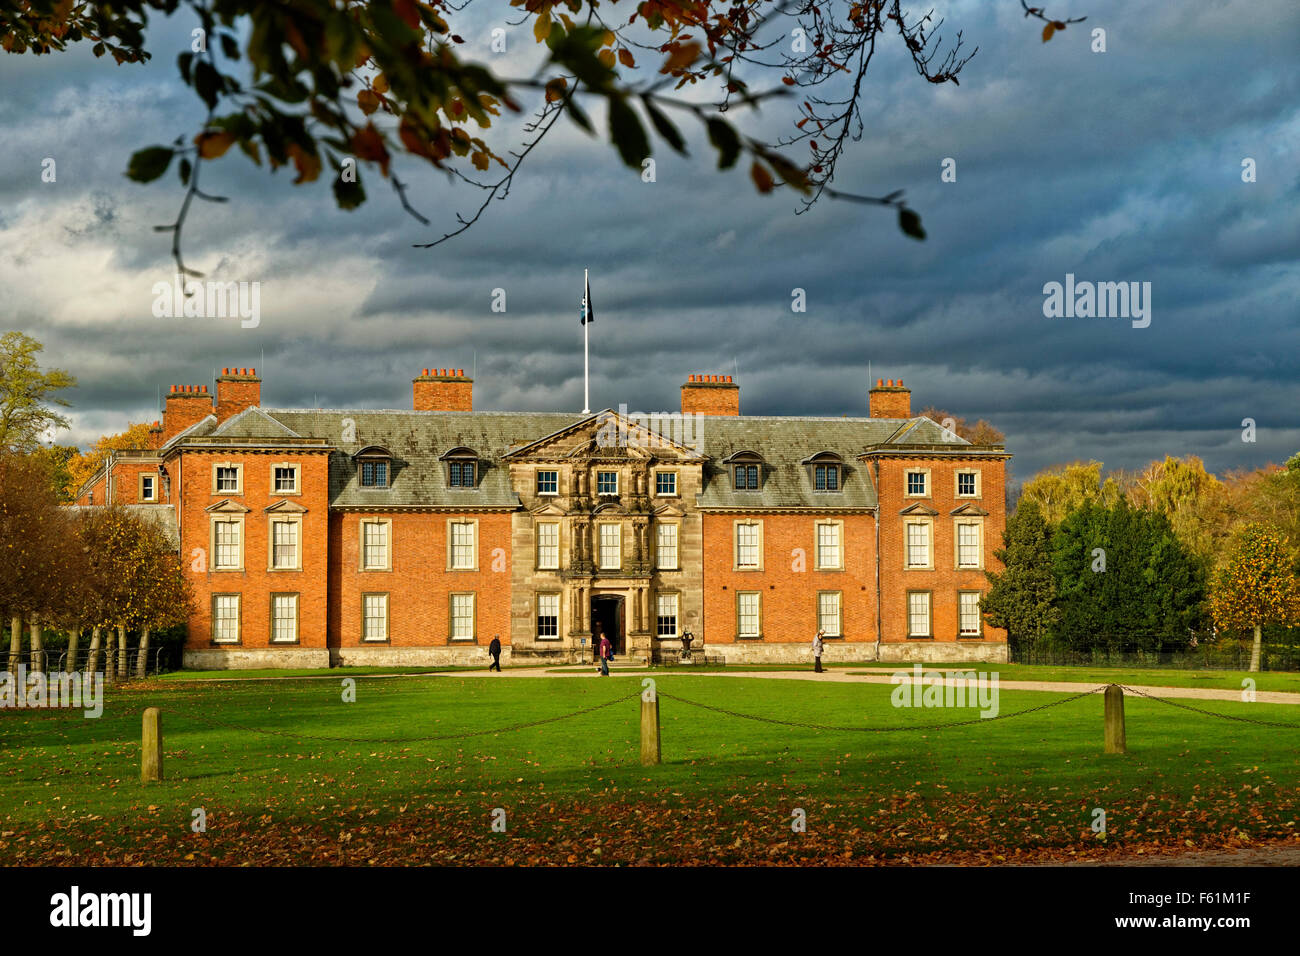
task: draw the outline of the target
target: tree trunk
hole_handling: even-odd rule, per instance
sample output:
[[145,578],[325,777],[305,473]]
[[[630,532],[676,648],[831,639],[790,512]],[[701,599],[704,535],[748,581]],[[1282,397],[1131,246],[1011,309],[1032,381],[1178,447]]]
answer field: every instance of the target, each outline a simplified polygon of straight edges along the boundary
[[98,625],[92,628],[90,642],[87,655],[88,665],[88,674],[93,675],[97,670],[99,661],[101,642],[101,629]]
[[1257,624],[1254,628],[1254,635],[1251,654],[1251,660],[1249,670],[1251,672],[1258,672],[1260,668],[1262,644],[1262,631],[1261,626]]
[[149,646],[150,630],[148,627],[144,627],[141,632],[139,643],[136,671],[136,677],[143,678],[147,676],[147,658]]
[[106,628],[107,635],[105,645],[105,657],[104,678],[105,682],[110,683],[114,681],[116,673],[116,649],[117,631],[112,627]]
[[118,631],[117,672],[118,678],[124,680],[128,677],[127,662],[127,635],[125,625],[118,625]]
[[42,626],[38,616],[34,615],[30,619],[30,641],[32,656],[32,672],[45,671],[44,662],[42,632]]
[[21,615],[14,614],[11,619],[11,628],[9,658],[9,672],[16,675],[18,666],[21,660],[22,648],[22,633],[23,627]]
[[77,669],[77,661],[80,639],[83,629],[79,624],[68,629],[69,638],[67,655],[65,666],[65,671],[69,673],[75,673]]

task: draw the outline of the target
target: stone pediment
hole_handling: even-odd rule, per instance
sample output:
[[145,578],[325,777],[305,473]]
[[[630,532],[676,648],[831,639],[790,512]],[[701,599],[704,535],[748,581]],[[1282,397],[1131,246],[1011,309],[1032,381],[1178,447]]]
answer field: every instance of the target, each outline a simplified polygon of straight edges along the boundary
[[950,516],[987,516],[989,512],[975,504],[967,502],[961,505],[950,512]]
[[607,409],[575,422],[570,426],[509,452],[503,457],[507,460],[527,460],[554,461],[574,459],[620,461],[680,461],[701,460],[703,456],[677,438],[695,440],[695,435],[685,433],[696,426],[693,417],[666,413],[662,415],[628,416]]
[[529,512],[535,517],[561,517],[569,513],[552,501],[548,501],[543,505]]
[[308,510],[297,502],[286,499],[281,500],[263,509],[265,513],[304,513]]
[[900,510],[899,514],[902,516],[916,516],[933,517],[939,515],[938,511],[917,502]]
[[244,506],[227,498],[207,507],[205,511],[211,513],[226,513],[239,514],[248,513],[251,509]]
[[653,513],[656,518],[675,518],[684,517],[687,512],[677,505],[670,503],[666,503],[654,509]]

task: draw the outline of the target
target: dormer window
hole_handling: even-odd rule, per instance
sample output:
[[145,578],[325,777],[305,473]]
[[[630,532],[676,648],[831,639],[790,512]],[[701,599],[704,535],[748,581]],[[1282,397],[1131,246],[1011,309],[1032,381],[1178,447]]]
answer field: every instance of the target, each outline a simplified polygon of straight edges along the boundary
[[471,449],[459,446],[440,457],[447,462],[448,486],[452,488],[474,488],[476,484],[478,460],[477,454]]
[[823,451],[801,461],[807,470],[816,492],[839,492],[842,487],[843,460],[839,454],[831,451]]
[[723,463],[731,467],[733,486],[733,490],[756,490],[760,489],[762,458],[756,453],[749,451],[741,451],[725,459]]
[[357,463],[360,485],[364,488],[380,489],[390,487],[392,454],[386,449],[379,446],[368,446],[352,456]]

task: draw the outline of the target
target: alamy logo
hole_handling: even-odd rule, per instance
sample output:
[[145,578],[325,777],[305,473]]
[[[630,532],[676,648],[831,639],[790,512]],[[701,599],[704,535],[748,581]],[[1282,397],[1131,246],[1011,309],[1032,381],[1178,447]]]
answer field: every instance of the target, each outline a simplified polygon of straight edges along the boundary
[[943,672],[924,672],[922,664],[916,663],[911,672],[899,671],[891,675],[890,683],[898,685],[891,695],[891,703],[896,708],[911,708],[970,707],[980,709],[980,718],[995,718],[999,711],[999,676],[997,672],[984,673],[952,671],[943,676]]
[[1074,273],[1066,273],[1065,284],[1053,281],[1045,284],[1042,291],[1044,295],[1043,314],[1049,318],[1129,318],[1133,328],[1147,328],[1151,321],[1151,282],[1107,282],[1075,281]]
[[103,677],[98,671],[89,675],[61,672],[51,675],[39,670],[28,675],[26,665],[20,664],[16,673],[0,670],[0,709],[83,708],[85,718],[99,718],[103,712]]
[[51,898],[50,926],[61,928],[94,927],[130,927],[134,936],[149,936],[151,929],[151,893],[82,893],[77,885],[73,885],[69,893],[56,893]]
[[260,323],[260,281],[223,282],[190,280],[182,283],[182,277],[178,274],[171,283],[159,282],[154,284],[151,291],[154,297],[151,314],[158,318],[241,318],[241,328],[256,328]]

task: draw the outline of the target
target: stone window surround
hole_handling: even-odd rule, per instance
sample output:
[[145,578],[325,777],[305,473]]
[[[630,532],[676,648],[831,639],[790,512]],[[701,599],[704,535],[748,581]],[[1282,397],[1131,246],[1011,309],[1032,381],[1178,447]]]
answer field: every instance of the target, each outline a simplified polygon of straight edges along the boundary
[[[479,522],[477,518],[448,518],[446,522],[446,571],[451,572],[477,572],[479,568]],[[472,556],[471,567],[456,567],[454,563],[454,536],[453,525],[462,525],[467,524],[472,525]]]
[[[733,519],[733,572],[762,572],[764,568],[764,554],[765,550],[764,529],[764,523],[762,519],[746,519]],[[741,566],[739,562],[740,552],[740,537],[739,528],[743,525],[752,525],[757,527],[757,564]]]
[[[908,571],[933,571],[935,567],[935,523],[932,517],[906,517],[903,522],[903,570]],[[909,563],[910,558],[908,536],[908,527],[915,524],[922,524],[928,526],[927,547],[927,556],[928,560],[926,565],[913,565]]]
[[[389,643],[391,639],[391,608],[390,593],[386,591],[364,591],[360,593],[359,610],[359,637],[361,645],[369,645]],[[367,597],[382,597],[384,610],[384,633],[382,638],[368,638],[366,632],[366,601]]]
[[[840,519],[819,519],[814,522],[813,550],[814,554],[814,569],[818,571],[845,571],[845,544],[844,521]],[[839,565],[825,566],[820,565],[819,528],[824,525],[836,526],[838,530],[837,541],[839,556]]]
[[[954,518],[953,523],[954,553],[954,568],[958,570],[975,571],[984,569],[984,518],[965,516]],[[972,525],[977,527],[976,564],[972,565],[962,565],[960,561],[960,532],[958,528],[962,525]]]
[[[224,647],[242,644],[242,594],[238,592],[213,592],[210,597],[210,645]],[[236,636],[233,641],[217,640],[217,598],[235,598],[235,630]]]
[[[394,547],[393,532],[393,522],[391,518],[361,517],[358,522],[358,572],[389,572],[393,570],[393,551]],[[366,565],[365,544],[365,531],[366,525],[382,524],[387,526],[385,554],[385,562],[384,566],[371,567]]]
[[[285,461],[271,463],[269,470],[269,487],[271,495],[280,496],[297,496],[302,494],[301,468],[297,463]],[[292,468],[294,480],[293,489],[286,491],[277,489],[276,482],[276,469]]]
[[[288,646],[300,644],[301,604],[301,597],[299,592],[273,592],[269,596],[268,623],[268,645],[275,646]],[[277,597],[294,597],[294,637],[292,641],[279,640],[275,639],[275,603]]]

